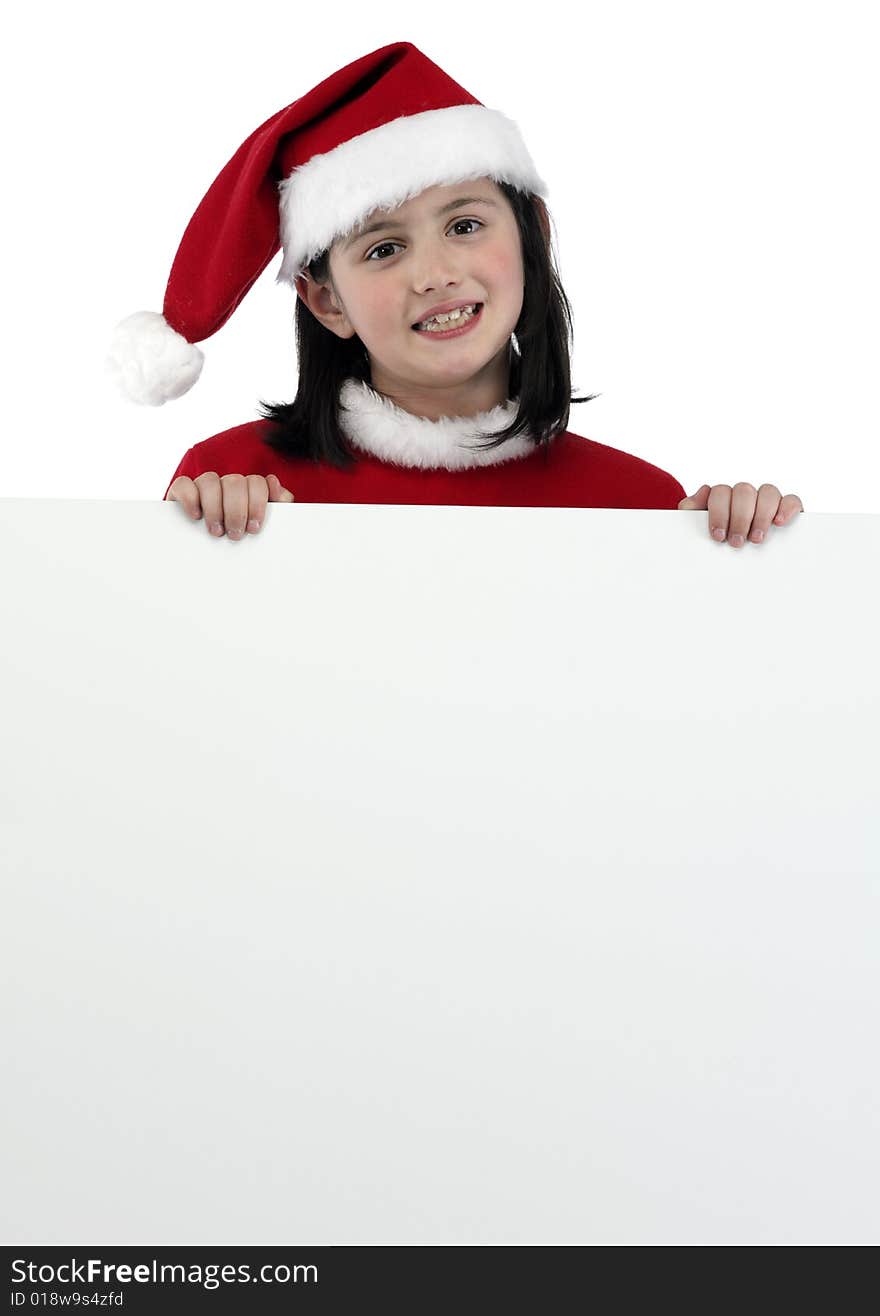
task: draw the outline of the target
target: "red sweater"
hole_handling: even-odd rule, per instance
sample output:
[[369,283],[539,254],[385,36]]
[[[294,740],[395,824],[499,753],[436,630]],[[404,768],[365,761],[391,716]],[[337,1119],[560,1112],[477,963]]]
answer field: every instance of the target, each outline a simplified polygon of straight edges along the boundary
[[264,443],[261,436],[277,431],[270,421],[260,419],[225,430],[189,448],[168,483],[182,475],[193,479],[201,473],[275,475],[299,502],[323,503],[591,507],[676,510],[679,502],[687,496],[683,487],[671,474],[637,457],[567,431],[554,438],[547,449],[486,466],[455,470],[402,467],[358,451],[356,463],[347,470],[301,458],[287,458]]

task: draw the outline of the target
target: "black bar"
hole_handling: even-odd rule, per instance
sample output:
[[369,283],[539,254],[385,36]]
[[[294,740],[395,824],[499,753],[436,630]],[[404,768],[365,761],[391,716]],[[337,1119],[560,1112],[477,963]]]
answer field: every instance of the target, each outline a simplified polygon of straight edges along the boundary
[[6,1310],[15,1313],[74,1311],[84,1316],[100,1313],[202,1313],[343,1312],[350,1316],[363,1311],[417,1315],[442,1299],[450,1312],[477,1310],[494,1313],[500,1300],[533,1303],[535,1312],[568,1310],[572,1294],[585,1294],[583,1258],[579,1247],[350,1245],[290,1247],[134,1246],[18,1246],[2,1248],[7,1282]]

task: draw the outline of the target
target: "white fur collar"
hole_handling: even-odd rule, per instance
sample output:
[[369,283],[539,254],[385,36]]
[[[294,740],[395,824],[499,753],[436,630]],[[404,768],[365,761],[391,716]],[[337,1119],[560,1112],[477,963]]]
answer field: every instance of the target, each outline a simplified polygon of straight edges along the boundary
[[341,387],[339,421],[345,435],[355,446],[383,460],[400,466],[455,470],[497,464],[535,452],[536,446],[528,433],[510,438],[496,448],[482,449],[472,446],[485,441],[511,423],[518,410],[518,403],[511,399],[473,417],[443,417],[437,420],[411,415],[364,381],[351,377]]

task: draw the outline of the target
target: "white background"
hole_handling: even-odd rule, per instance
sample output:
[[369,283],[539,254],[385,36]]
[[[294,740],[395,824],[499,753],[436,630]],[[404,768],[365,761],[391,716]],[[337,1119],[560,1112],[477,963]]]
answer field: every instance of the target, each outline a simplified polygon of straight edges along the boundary
[[160,310],[171,264],[186,223],[217,173],[256,126],[343,65],[387,43],[409,39],[480,100],[516,119],[549,193],[560,272],[574,311],[573,387],[602,397],[571,410],[572,430],[640,456],[677,475],[690,494],[702,483],[769,482],[801,496],[807,512],[880,511],[877,400],[880,208],[875,161],[880,98],[870,3],[627,3],[373,6],[339,0],[322,12],[258,0],[241,7],[163,0],[128,9],[87,2],[15,7],[3,56],[5,389],[2,495],[28,497],[160,499],[181,456],[196,441],[257,416],[258,400],[290,401],[295,389],[293,290],[275,284],[279,253],[224,328],[202,345],[207,362],[192,393],[157,410],[117,398],[102,371],[113,324],[138,309]]

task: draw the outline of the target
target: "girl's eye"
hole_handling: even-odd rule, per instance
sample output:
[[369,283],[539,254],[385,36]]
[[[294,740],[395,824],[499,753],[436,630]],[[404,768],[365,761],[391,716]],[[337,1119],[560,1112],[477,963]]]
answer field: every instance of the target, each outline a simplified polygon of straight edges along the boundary
[[368,260],[372,260],[373,256],[384,249],[401,245],[391,242],[386,242],[373,249],[366,258]]
[[[372,260],[373,256],[386,248],[391,247],[400,246],[401,244],[389,241],[378,245],[367,255],[366,260]],[[462,224],[470,224],[482,227],[484,222],[474,219],[461,219],[454,222],[452,226],[454,228]],[[458,236],[471,236],[468,232]]]

